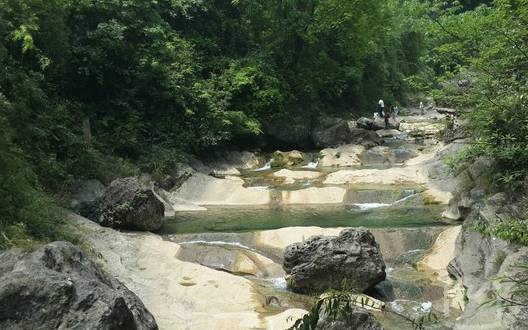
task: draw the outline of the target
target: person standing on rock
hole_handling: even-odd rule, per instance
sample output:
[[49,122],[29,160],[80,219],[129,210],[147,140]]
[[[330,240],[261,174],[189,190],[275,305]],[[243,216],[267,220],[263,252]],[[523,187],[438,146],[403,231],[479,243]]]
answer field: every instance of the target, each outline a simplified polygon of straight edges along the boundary
[[389,127],[389,120],[394,107],[391,107],[391,108],[386,111],[385,111],[384,115],[385,125],[385,129],[388,129]]
[[378,102],[378,113],[380,118],[383,118],[383,116],[385,109],[385,105],[383,100],[381,98]]
[[421,101],[419,105],[420,113],[422,115],[424,115],[424,105],[422,101]]

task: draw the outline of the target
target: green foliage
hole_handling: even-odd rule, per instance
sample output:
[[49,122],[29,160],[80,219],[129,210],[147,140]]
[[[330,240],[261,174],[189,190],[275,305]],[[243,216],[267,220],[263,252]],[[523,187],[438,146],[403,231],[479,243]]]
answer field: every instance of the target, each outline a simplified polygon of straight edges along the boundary
[[510,220],[504,221],[500,223],[493,228],[489,229],[491,235],[511,242],[523,245],[528,246],[528,220],[514,219],[516,220]]
[[317,329],[317,325],[321,317],[326,317],[332,320],[346,320],[353,312],[355,308],[368,308],[377,312],[386,313],[390,313],[402,318],[408,322],[410,329],[422,330],[438,321],[438,317],[433,313],[429,313],[423,316],[417,318],[413,318],[404,314],[385,309],[367,296],[354,294],[346,290],[340,291],[332,290],[322,295],[322,297],[316,301],[308,313],[303,316],[303,318],[297,320],[289,330],[313,330]]
[[[480,156],[486,156],[497,161],[498,171],[495,178],[497,183],[509,185],[528,176],[528,169],[525,165],[528,160],[528,105],[527,101],[528,85],[527,67],[528,59],[528,31],[525,26],[528,19],[528,3],[524,0],[497,0],[493,1],[483,1],[484,5],[478,6],[478,2],[469,3],[447,2],[435,1],[429,14],[433,18],[426,24],[428,39],[427,52],[423,59],[430,69],[421,79],[433,76],[433,83],[426,87],[438,103],[456,107],[467,112],[464,116],[467,123],[467,128],[473,138],[470,159]],[[412,81],[421,81],[418,77]]]
[[489,306],[487,305],[497,306],[502,308],[515,307],[519,307],[524,308],[528,307],[528,265],[525,261],[514,265],[511,270],[512,275],[498,277],[493,280],[500,285],[506,285],[503,288],[495,289],[491,292],[492,297],[481,305],[483,306]]
[[2,117],[0,118],[0,165],[0,249],[8,248],[15,245],[29,247],[34,239],[43,240],[49,240],[65,238],[60,228],[63,223],[63,215],[53,201],[41,192],[36,185],[36,177],[21,156],[20,152],[10,140],[9,132]]

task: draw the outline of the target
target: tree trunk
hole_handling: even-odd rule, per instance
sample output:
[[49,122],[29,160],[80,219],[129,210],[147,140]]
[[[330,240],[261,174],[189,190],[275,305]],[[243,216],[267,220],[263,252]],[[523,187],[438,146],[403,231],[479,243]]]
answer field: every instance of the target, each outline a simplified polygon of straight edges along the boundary
[[90,119],[87,117],[86,116],[83,120],[82,124],[83,128],[83,132],[84,140],[87,145],[91,146],[91,142],[92,138],[91,129]]

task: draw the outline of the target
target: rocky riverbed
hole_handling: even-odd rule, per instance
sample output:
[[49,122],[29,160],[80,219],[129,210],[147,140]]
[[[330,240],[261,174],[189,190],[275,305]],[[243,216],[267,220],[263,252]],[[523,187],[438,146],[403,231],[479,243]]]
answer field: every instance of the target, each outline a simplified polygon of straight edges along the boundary
[[[452,220],[472,212],[464,188],[478,186],[480,181],[475,173],[453,178],[443,160],[448,155],[456,153],[464,145],[463,140],[444,144],[435,139],[441,128],[441,115],[403,117],[391,130],[375,130],[375,124],[364,120],[353,123],[340,121],[316,134],[323,149],[309,152],[287,151],[265,154],[232,152],[205,162],[198,161],[177,167],[173,174],[155,182],[148,176],[114,182],[103,197],[99,185],[89,184],[99,191],[78,195],[72,205],[82,205],[92,219],[110,228],[106,228],[77,215],[71,215],[74,231],[80,233],[88,254],[104,272],[117,279],[140,299],[162,329],[287,329],[313,305],[313,297],[305,293],[320,289],[298,274],[301,264],[320,265],[306,272],[324,276],[337,270],[343,275],[357,267],[375,270],[365,283],[357,283],[358,294],[365,291],[386,308],[416,319],[433,311],[440,319],[439,328],[464,328],[466,323],[485,318],[475,306],[488,287],[487,276],[474,283],[467,283],[472,274],[469,259],[479,249],[478,237],[468,241],[472,233]],[[315,236],[337,238],[344,229],[360,227],[380,251],[330,238],[309,239]],[[338,266],[326,262],[304,261],[302,242],[311,242],[309,246],[326,246],[324,261],[331,257],[355,262]],[[409,329],[408,321],[383,313],[370,312],[388,329]],[[118,231],[117,230],[157,229],[155,233]],[[338,279],[326,278],[327,288],[337,285]],[[380,268],[368,266],[375,254]],[[97,209],[88,206],[98,200],[104,200]],[[489,254],[496,255],[498,245],[493,243]],[[467,308],[466,287],[471,298]]]

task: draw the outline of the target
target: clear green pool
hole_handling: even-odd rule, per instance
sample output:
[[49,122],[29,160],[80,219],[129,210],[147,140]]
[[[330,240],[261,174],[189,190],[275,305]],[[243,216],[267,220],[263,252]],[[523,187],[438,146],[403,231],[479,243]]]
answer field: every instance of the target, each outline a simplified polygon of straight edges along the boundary
[[244,232],[275,229],[296,226],[344,227],[400,228],[444,226],[448,223],[440,217],[444,207],[436,205],[413,207],[403,206],[399,207],[391,206],[363,210],[344,205],[328,206],[311,206],[293,206],[272,208],[268,207],[251,207],[245,208],[235,207],[218,207],[210,208],[206,211],[192,212],[179,212],[177,216],[167,220],[160,234],[182,234],[212,232]]

